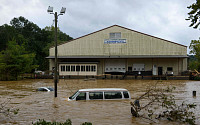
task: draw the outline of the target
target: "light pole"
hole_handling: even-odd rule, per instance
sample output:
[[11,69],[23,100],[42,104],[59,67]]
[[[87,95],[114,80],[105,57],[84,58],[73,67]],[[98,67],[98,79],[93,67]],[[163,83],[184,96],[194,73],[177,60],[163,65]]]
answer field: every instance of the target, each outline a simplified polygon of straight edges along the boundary
[[54,92],[54,97],[57,97],[57,90],[58,76],[58,71],[56,70],[58,70],[57,55],[57,25],[58,17],[59,15],[63,15],[65,13],[66,9],[67,8],[62,7],[61,11],[59,12],[61,13],[57,15],[57,12],[53,13],[53,7],[50,7],[49,5],[47,12],[51,14],[54,14],[55,20],[55,39],[54,37],[55,43],[55,63],[54,78],[54,86],[55,92],[54,90],[55,94]]

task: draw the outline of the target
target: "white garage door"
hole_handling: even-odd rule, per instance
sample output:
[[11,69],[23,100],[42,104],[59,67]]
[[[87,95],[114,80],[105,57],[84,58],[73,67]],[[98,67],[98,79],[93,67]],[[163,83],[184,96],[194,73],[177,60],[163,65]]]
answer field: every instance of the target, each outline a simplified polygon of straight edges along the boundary
[[109,59],[105,60],[105,72],[126,72],[126,60],[124,59]]

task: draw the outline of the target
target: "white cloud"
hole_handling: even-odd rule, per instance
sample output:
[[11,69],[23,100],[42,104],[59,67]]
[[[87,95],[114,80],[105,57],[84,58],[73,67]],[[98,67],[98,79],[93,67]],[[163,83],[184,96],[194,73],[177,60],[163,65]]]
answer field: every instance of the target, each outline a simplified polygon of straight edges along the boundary
[[59,12],[62,7],[66,7],[66,12],[63,16],[59,16],[59,25],[61,30],[66,33],[75,38],[101,29],[112,25],[116,24],[135,30],[169,40],[189,46],[191,39],[198,39],[199,35],[199,30],[196,30],[189,27],[190,22],[185,20],[189,16],[186,14],[190,11],[186,7],[190,5],[196,0],[191,1],[175,0],[135,0],[82,0],[29,0],[1,0],[0,8],[0,12],[1,16],[0,25],[7,23],[9,23],[12,18],[22,16],[33,22],[42,28],[52,25],[54,17],[47,13],[47,6],[53,6],[55,11]]

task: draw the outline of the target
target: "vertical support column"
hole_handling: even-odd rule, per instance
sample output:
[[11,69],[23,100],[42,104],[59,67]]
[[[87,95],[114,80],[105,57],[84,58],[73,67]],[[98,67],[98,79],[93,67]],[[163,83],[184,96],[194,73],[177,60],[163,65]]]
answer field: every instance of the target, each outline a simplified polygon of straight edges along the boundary
[[179,74],[179,57],[178,59],[178,76]]

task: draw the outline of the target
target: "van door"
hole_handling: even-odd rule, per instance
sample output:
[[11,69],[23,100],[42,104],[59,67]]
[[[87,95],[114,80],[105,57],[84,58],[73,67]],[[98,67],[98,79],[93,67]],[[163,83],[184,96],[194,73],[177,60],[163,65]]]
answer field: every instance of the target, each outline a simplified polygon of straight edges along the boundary
[[80,92],[80,93],[76,98],[76,100],[86,100],[86,92]]

